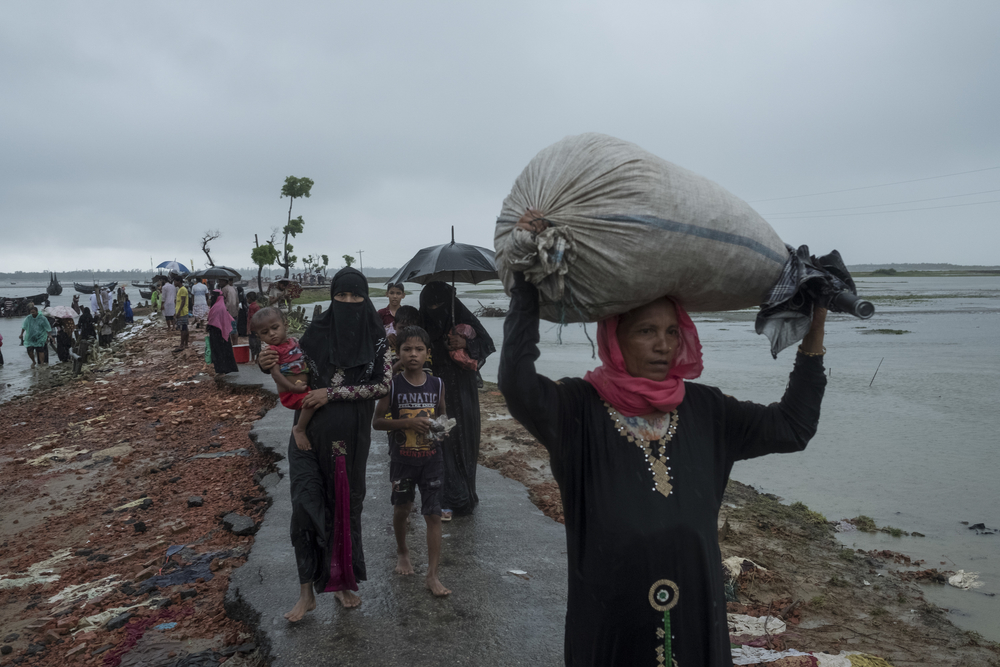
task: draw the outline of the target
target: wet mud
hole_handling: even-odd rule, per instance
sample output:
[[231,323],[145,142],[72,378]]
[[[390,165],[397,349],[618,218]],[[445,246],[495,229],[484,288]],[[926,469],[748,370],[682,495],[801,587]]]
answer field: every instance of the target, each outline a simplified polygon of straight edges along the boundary
[[148,326],[139,334],[118,345],[77,379],[62,374],[57,386],[44,387],[0,407],[0,473],[5,481],[0,497],[0,665],[100,665],[263,664],[252,638],[253,629],[229,617],[223,604],[230,573],[244,563],[255,538],[228,530],[222,518],[233,512],[259,523],[270,502],[258,482],[273,469],[271,459],[256,452],[247,433],[274,401],[258,392],[240,393],[215,379],[211,366],[204,365],[200,343],[177,353],[178,335]]

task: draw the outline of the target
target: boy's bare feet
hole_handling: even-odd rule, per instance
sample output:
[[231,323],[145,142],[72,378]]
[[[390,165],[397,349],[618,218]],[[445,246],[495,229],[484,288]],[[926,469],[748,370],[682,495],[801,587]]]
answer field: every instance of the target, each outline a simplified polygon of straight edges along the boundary
[[414,575],[414,570],[407,554],[399,554],[397,557],[397,564],[394,570],[395,574],[408,575]]
[[346,608],[353,608],[359,606],[361,603],[361,598],[351,591],[347,590],[343,590],[341,591],[336,591],[334,595],[337,600]]
[[296,622],[302,619],[306,613],[310,612],[316,608],[316,600],[310,584],[301,585],[300,597],[293,609],[283,615],[289,622]]
[[428,575],[426,578],[426,585],[433,595],[437,597],[444,597],[450,594],[452,592],[443,586],[437,577]]
[[300,430],[297,426],[293,428],[293,434],[297,447],[301,450],[306,451],[311,450],[311,445],[304,429]]

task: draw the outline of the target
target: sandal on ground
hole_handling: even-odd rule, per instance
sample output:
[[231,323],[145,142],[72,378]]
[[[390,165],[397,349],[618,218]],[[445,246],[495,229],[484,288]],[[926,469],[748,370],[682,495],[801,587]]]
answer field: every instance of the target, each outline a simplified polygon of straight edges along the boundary
[[448,509],[442,509],[441,514],[441,520],[444,522],[451,521],[453,514],[452,510]]

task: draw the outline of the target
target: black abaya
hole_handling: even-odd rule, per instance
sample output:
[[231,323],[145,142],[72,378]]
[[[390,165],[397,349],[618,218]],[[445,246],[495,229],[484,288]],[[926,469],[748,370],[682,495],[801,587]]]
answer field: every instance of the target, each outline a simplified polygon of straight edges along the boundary
[[223,338],[220,328],[207,324],[206,329],[209,335],[209,341],[211,352],[211,358],[216,374],[222,374],[231,373],[239,371],[234,355],[232,345],[228,338]]
[[722,666],[732,665],[717,530],[718,514],[733,462],[770,453],[800,451],[815,433],[825,381],[821,357],[798,356],[782,401],[765,407],[725,396],[717,389],[688,381],[678,415],[677,431],[666,446],[672,489],[668,497],[657,491],[643,450],[618,430],[608,408],[591,385],[582,379],[564,379],[557,383],[536,373],[534,363],[539,355],[538,292],[519,276],[513,290],[501,359],[499,384],[511,413],[549,450],[552,472],[560,487],[565,519],[569,579],[565,637],[566,665],[659,665],[657,649],[664,650],[664,639],[656,634],[669,621],[673,657],[679,665]]
[[[330,581],[332,590],[357,587],[343,582],[345,577],[330,576],[331,554],[338,554],[333,521],[342,498],[337,498],[335,470],[338,456],[344,456],[350,504],[349,527],[353,582],[366,580],[366,573],[361,528],[361,517],[366,490],[366,469],[371,440],[371,425],[376,400],[388,393],[391,376],[391,360],[384,337],[384,331],[367,294],[367,280],[355,269],[345,268],[336,275],[331,286],[331,307],[314,320],[300,340],[300,346],[309,363],[311,389],[326,388],[329,401],[315,412],[306,429],[312,450],[299,450],[291,436],[289,442],[289,461],[292,503],[291,540],[295,551],[300,584],[313,583],[317,592],[325,592]],[[332,297],[340,291],[365,297],[362,303],[337,302]]]
[[[328,581],[334,514],[337,504],[333,481],[334,443],[343,448],[350,490],[350,528],[354,577],[356,581],[367,580],[361,529],[361,517],[366,491],[366,469],[371,440],[371,426],[376,399],[387,393],[391,372],[391,362],[384,344],[370,367],[354,381],[338,388],[339,398],[333,398],[315,412],[306,429],[312,450],[301,451],[290,436],[288,452],[292,503],[291,540],[295,551],[300,583],[314,583],[317,592],[323,592]],[[300,415],[296,410],[295,423]]]
[[456,324],[468,324],[476,330],[476,337],[466,341],[468,356],[482,364],[495,349],[492,339],[477,318],[458,299],[454,301],[455,314],[453,322],[451,315],[453,288],[441,282],[433,282],[425,286],[420,296],[420,311],[424,326],[431,338],[432,373],[443,380],[445,391],[447,416],[456,420],[456,424],[442,444],[445,473],[442,506],[459,515],[471,514],[478,503],[476,488],[476,476],[481,436],[481,423],[477,372],[462,367],[451,359],[447,345],[447,335]]
[[70,360],[70,352],[73,342],[72,336],[64,330],[60,329],[57,335],[56,340],[57,344],[56,349],[58,358],[62,363]]

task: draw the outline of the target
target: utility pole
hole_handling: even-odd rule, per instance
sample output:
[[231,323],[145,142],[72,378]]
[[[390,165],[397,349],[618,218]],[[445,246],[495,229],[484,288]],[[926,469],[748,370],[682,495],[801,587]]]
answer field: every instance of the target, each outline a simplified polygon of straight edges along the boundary
[[363,262],[362,255],[363,251],[362,250],[358,250],[357,252],[359,257],[359,260],[360,270],[363,275]]

